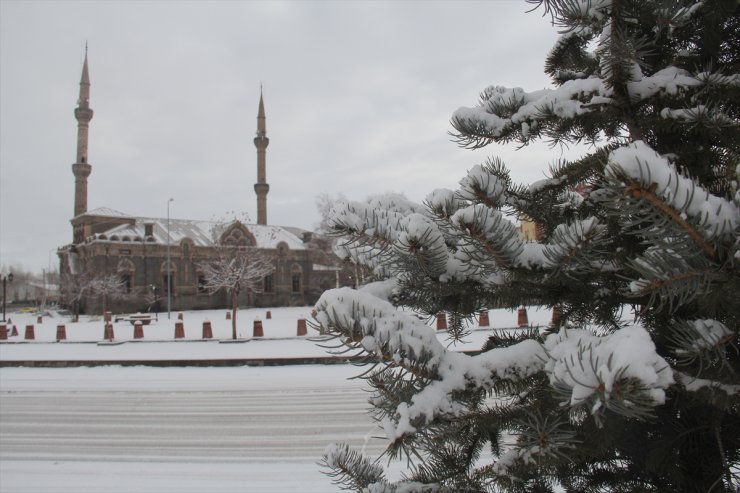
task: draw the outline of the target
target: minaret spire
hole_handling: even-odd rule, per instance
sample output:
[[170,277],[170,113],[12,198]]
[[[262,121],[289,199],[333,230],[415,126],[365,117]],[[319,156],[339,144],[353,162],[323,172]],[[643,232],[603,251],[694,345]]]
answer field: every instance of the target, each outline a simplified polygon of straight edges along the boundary
[[257,223],[263,225],[267,225],[267,205],[266,201],[269,190],[269,186],[266,181],[266,149],[269,144],[269,140],[266,135],[266,121],[262,89],[262,84],[260,87],[260,97],[257,121],[257,131],[254,139],[254,143],[257,149],[257,183],[253,186],[257,196]]
[[[79,96],[77,106],[73,112],[78,123],[77,150],[76,161],[72,166],[72,170],[75,177],[75,192],[74,215],[75,217],[87,211],[87,179],[91,172],[91,167],[88,161],[88,135],[89,123],[93,116],[93,112],[89,105],[90,97],[90,84],[87,51],[87,45],[86,43],[84,60],[80,82]],[[75,242],[77,239],[77,233],[75,233]]]

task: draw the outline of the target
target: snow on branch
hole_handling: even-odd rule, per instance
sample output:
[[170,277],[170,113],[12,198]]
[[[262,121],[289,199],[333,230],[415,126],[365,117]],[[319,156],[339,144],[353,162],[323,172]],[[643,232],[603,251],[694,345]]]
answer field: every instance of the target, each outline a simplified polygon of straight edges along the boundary
[[477,107],[462,107],[454,112],[451,121],[455,129],[461,134],[457,139],[463,144],[470,147],[479,147],[510,133],[518,133],[522,142],[528,141],[531,133],[537,131],[541,120],[554,116],[563,119],[570,119],[594,110],[588,104],[601,104],[605,98],[611,97],[612,91],[605,86],[602,79],[595,77],[570,80],[555,89],[545,89],[528,93],[520,88],[508,88],[500,86],[491,86],[484,91],[482,100]]
[[[642,141],[635,142],[611,152],[605,172],[606,176],[624,181],[629,185],[627,193],[646,199],[656,198],[667,205],[675,211],[673,219],[684,227],[710,257],[715,257],[714,248],[703,240],[713,241],[735,233],[740,223],[740,209],[732,202],[713,195],[690,179],[683,176],[664,158]],[[699,226],[697,231],[683,219],[688,216]]]
[[507,187],[506,181],[499,178],[488,171],[481,165],[477,165],[468,171],[467,176],[460,180],[460,188],[458,193],[462,199],[470,201],[474,203],[482,203],[490,207],[501,207]]
[[462,249],[466,251],[472,258],[484,263],[489,262],[492,258],[499,267],[509,267],[515,264],[523,248],[523,243],[516,228],[511,221],[505,218],[501,211],[493,210],[482,204],[475,204],[458,211],[453,215],[450,221],[455,226],[469,234],[470,239],[469,243],[462,245]]
[[594,248],[604,237],[606,229],[594,216],[585,220],[575,221],[569,224],[561,224],[557,226],[543,252],[550,265],[562,269],[591,268],[589,257],[583,254],[589,249]]
[[457,352],[449,351],[439,342],[433,329],[414,317],[397,310],[392,305],[369,294],[343,288],[325,292],[317,303],[315,317],[322,326],[342,336],[346,344],[363,350],[389,365],[401,367],[416,375],[423,375],[432,382],[414,396],[410,404],[402,403],[397,406],[395,423],[388,419],[381,423],[389,438],[394,440],[417,431],[417,426],[424,426],[440,415],[456,415],[464,412],[468,407],[455,401],[454,393],[473,386],[491,389],[496,379],[521,379],[543,369],[546,355],[540,344],[530,339],[508,348],[496,349],[473,357]]
[[634,325],[604,336],[598,336],[589,331],[580,329],[562,329],[559,333],[548,336],[544,345],[550,357],[546,367],[551,384],[564,390],[569,405],[575,407],[586,406],[599,424],[603,406],[627,416],[644,417],[651,407],[665,403],[665,389],[674,383],[672,371],[668,363],[658,355],[650,334],[642,326]]

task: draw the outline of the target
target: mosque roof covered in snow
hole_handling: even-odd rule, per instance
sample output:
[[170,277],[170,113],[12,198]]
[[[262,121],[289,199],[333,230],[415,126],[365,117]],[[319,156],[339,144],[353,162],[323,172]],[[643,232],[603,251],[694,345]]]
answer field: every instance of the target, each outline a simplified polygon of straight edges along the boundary
[[[81,215],[116,218],[124,221],[112,222],[111,227],[94,235],[88,240],[95,241],[122,241],[139,242],[144,241],[164,244],[168,243],[168,220],[164,218],[157,218],[135,217],[107,208],[99,208]],[[233,221],[225,222],[179,219],[169,218],[169,243],[175,245],[184,239],[188,238],[197,246],[212,246],[217,243],[223,232],[232,225]],[[300,235],[303,230],[270,225],[242,224],[253,235],[258,248],[275,249],[282,242],[286,243],[288,248],[296,250],[306,248]],[[151,234],[147,235],[148,225],[151,229]]]

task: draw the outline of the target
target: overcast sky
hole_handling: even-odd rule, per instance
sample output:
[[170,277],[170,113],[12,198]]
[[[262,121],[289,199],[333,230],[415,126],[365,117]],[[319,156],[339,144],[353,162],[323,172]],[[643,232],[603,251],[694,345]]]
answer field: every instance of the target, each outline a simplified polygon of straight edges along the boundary
[[543,71],[544,58],[558,35],[547,19],[523,1],[343,1],[254,2],[238,1],[40,1],[0,0],[0,266],[20,266],[34,271],[57,266],[56,248],[71,242],[74,184],[71,165],[75,159],[77,126],[73,115],[87,41],[93,116],[90,127],[88,210],[104,206],[136,216],[165,217],[170,196],[172,218],[212,219],[243,211],[256,221],[256,150],[253,144],[261,82],[263,86],[270,144],[267,150],[268,223],[312,229],[320,220],[314,201],[322,191],[359,200],[373,194],[394,190],[420,202],[434,188],[454,188],[467,169],[496,154],[511,166],[515,180],[525,182],[541,179],[549,163],[560,157],[560,150],[541,146],[524,148],[491,146],[477,152],[458,148],[451,140],[449,118],[456,108],[475,104],[481,90],[492,84],[536,90],[550,85]]

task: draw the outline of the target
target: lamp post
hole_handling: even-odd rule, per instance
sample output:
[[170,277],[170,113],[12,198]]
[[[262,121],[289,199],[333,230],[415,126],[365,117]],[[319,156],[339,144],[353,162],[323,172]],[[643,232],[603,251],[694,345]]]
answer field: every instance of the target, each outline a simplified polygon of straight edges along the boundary
[[13,279],[13,275],[14,274],[10,273],[2,276],[3,297],[2,298],[2,322],[6,322],[6,291],[7,281],[12,283]]
[[170,198],[167,203],[167,268],[167,301],[168,319],[172,318],[171,317],[171,293],[172,283],[171,276],[170,253],[170,203],[174,201],[174,199]]

